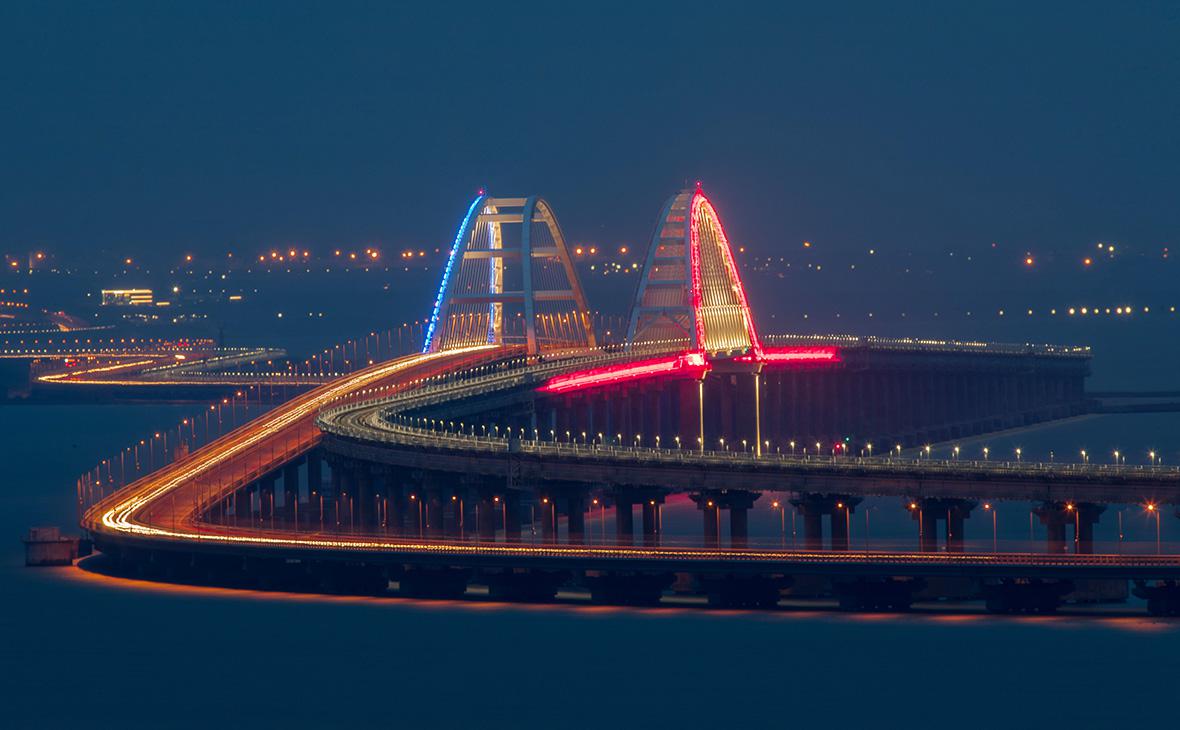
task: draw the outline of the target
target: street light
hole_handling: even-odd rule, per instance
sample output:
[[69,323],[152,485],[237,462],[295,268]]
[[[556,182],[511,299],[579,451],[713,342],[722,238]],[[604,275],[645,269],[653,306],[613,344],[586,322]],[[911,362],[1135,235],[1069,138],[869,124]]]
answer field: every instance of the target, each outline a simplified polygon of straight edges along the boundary
[[1149,458],[1152,466],[1154,467],[1156,464],[1156,452],[1153,450],[1149,452]]
[[1161,539],[1160,516],[1160,511],[1154,503],[1150,503],[1146,505],[1147,512],[1154,514],[1156,520],[1157,534],[1157,554],[1161,553]]
[[1079,512],[1072,503],[1066,503],[1066,511],[1073,513],[1075,518],[1075,529],[1074,538],[1075,554],[1079,552],[1080,536],[1079,534],[1080,530],[1080,514]]
[[957,445],[953,446],[953,451],[954,459],[957,460],[959,456],[960,451],[960,447]]
[[997,552],[997,518],[996,511],[990,503],[985,503],[983,506],[984,510],[991,512],[993,525],[993,552]]
[[988,447],[984,446],[982,450],[984,459],[986,461],[988,460],[990,451]]
[[1083,463],[1088,465],[1088,454],[1086,450],[1082,449],[1080,452],[1080,454],[1083,459]]
[[1022,458],[1022,449],[1018,447],[1015,450],[1016,459],[1019,463],[1020,462]]

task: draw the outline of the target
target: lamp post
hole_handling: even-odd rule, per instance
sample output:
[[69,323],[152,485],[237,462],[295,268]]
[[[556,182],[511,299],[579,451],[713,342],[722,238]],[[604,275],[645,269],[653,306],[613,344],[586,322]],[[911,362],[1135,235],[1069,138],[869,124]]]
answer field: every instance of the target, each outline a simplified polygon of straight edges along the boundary
[[1156,521],[1157,533],[1156,538],[1157,556],[1161,551],[1161,537],[1160,514],[1160,509],[1153,503],[1149,503],[1146,507],[1149,513],[1154,514]]
[[990,503],[985,503],[983,506],[984,510],[991,513],[993,525],[993,552],[997,552],[998,537],[997,528],[997,518],[996,511]]

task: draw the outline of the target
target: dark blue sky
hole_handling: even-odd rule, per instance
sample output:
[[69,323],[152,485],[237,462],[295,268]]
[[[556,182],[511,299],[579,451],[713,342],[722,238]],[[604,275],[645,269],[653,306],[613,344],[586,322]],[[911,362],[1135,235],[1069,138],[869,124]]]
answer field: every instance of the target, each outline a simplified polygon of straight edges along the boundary
[[539,192],[550,199],[571,236],[607,243],[644,239],[663,198],[686,180],[703,179],[735,241],[767,253],[807,238],[847,247],[894,244],[920,251],[982,241],[1074,250],[1095,240],[1166,244],[1180,222],[1180,147],[1176,135],[1180,105],[1180,7],[1174,4],[992,3],[820,4],[488,3],[75,3],[0,5],[0,250],[46,245],[62,253],[100,248],[224,250],[232,241],[253,249],[273,242],[435,244],[446,241],[472,191],[483,183],[502,194]]

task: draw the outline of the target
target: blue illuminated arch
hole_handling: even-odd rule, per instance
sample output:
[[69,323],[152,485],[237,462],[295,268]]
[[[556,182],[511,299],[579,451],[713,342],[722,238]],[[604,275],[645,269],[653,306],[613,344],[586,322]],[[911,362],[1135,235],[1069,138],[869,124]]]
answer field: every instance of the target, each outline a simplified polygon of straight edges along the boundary
[[453,242],[434,305],[425,337],[423,352],[430,352],[444,301],[446,301],[453,271],[465,238],[468,232],[473,216],[487,196],[482,190],[479,195],[472,201],[464,217]]

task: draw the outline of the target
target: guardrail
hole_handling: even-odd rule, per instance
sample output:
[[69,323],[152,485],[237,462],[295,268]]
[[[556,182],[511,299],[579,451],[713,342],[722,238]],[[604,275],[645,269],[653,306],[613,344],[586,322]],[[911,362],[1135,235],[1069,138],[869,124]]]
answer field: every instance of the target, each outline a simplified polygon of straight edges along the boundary
[[1002,343],[914,338],[894,338],[832,334],[784,334],[763,336],[763,343],[768,345],[823,344],[865,349],[973,353],[981,354],[1054,356],[1086,358],[1091,356],[1091,348],[1087,346],[1075,346],[1028,343]]
[[755,455],[752,449],[736,450],[703,449],[686,441],[675,446],[613,443],[611,438],[589,438],[578,444],[576,438],[564,441],[553,431],[547,441],[539,430],[511,429],[489,433],[486,427],[440,419],[405,415],[408,410],[538,383],[548,376],[565,371],[632,358],[637,353],[619,353],[529,366],[492,374],[420,387],[369,400],[361,399],[322,410],[315,421],[323,431],[351,438],[410,446],[427,446],[486,453],[521,453],[539,456],[592,458],[706,466],[787,468],[833,475],[897,474],[901,470],[924,477],[954,476],[960,478],[1003,476],[1012,479],[1102,480],[1114,478],[1145,482],[1180,481],[1180,466],[961,459],[905,458],[892,454],[878,456],[800,455],[779,452]]

